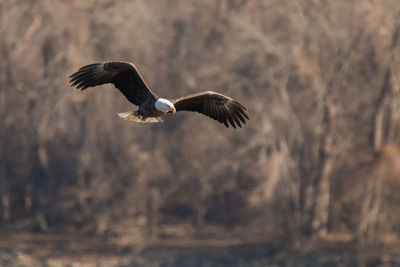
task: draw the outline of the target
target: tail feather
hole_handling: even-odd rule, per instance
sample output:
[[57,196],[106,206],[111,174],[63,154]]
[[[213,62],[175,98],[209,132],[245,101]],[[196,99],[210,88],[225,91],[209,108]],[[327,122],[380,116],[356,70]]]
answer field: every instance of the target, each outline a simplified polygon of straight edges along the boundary
[[160,117],[144,117],[138,113],[138,110],[134,110],[136,111],[128,111],[120,113],[118,113],[118,116],[123,119],[140,123],[152,123],[163,122],[162,118]]

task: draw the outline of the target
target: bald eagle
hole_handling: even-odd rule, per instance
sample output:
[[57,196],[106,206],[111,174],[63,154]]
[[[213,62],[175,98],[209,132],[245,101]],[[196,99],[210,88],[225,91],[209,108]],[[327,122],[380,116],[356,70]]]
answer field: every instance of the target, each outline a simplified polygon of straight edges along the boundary
[[118,114],[121,118],[138,122],[162,122],[161,116],[179,111],[189,111],[198,112],[207,116],[229,127],[229,124],[236,128],[236,125],[240,127],[244,124],[249,117],[246,113],[246,109],[243,105],[231,98],[221,94],[212,91],[208,91],[190,95],[173,100],[161,98],[151,91],[139,73],[134,64],[125,62],[106,62],[104,63],[96,63],[85,66],[81,68],[75,73],[70,76],[70,83],[78,89],[85,90],[86,88],[111,83],[122,92],[122,93],[130,102],[139,107],[138,110],[123,112]]

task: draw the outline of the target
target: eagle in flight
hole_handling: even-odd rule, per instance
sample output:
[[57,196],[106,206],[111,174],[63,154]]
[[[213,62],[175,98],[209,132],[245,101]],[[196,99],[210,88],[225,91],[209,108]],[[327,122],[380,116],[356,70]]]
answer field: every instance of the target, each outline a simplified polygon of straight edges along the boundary
[[85,66],[81,68],[75,73],[70,76],[70,83],[78,89],[85,90],[86,88],[111,83],[122,92],[127,99],[133,104],[139,106],[138,110],[124,112],[117,114],[124,119],[139,122],[162,122],[161,116],[179,111],[189,111],[198,112],[207,116],[229,127],[229,124],[236,128],[236,125],[242,127],[241,123],[245,124],[247,119],[249,119],[244,106],[230,97],[212,91],[208,91],[190,95],[173,100],[161,98],[151,91],[139,73],[134,64],[125,62],[107,62],[103,63],[96,63]]

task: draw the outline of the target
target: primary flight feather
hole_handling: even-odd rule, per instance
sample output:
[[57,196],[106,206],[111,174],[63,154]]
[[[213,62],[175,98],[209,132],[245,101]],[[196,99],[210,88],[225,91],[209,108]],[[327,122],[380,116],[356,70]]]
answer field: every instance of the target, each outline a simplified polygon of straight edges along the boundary
[[124,112],[119,114],[120,117],[138,122],[157,122],[162,121],[161,116],[179,111],[193,111],[198,112],[222,123],[227,127],[231,124],[235,129],[237,124],[240,128],[249,118],[246,112],[246,108],[238,102],[227,96],[215,92],[209,91],[199,93],[172,100],[161,98],[151,91],[139,73],[134,64],[123,62],[106,62],[104,63],[96,63],[85,66],[81,68],[75,73],[70,76],[71,85],[79,89],[84,90],[89,87],[110,83],[120,90],[129,101],[135,105],[139,106],[138,110]]

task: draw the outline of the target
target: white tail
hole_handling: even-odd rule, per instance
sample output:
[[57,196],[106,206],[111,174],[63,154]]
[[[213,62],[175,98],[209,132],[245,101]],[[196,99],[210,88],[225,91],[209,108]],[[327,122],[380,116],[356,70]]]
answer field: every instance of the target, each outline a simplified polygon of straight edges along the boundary
[[119,113],[118,112],[119,117],[126,120],[133,121],[141,123],[152,123],[163,122],[162,118],[160,117],[143,117],[142,115],[138,114],[138,110],[134,110],[136,111],[130,111]]

